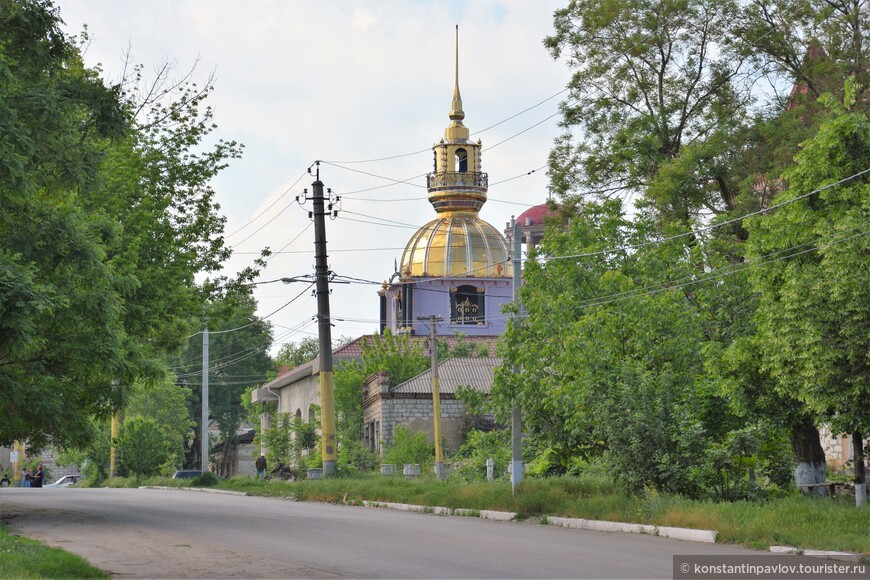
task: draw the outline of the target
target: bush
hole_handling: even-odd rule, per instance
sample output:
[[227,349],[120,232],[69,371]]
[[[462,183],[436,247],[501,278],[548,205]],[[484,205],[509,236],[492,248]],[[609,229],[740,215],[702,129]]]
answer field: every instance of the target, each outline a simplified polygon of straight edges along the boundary
[[351,475],[359,473],[366,473],[372,471],[378,466],[380,459],[378,455],[366,448],[362,442],[350,440],[351,441],[343,441],[338,448],[337,461],[337,472],[343,475]]
[[199,487],[208,487],[216,485],[221,482],[221,478],[220,478],[215,474],[211,472],[205,472],[191,481],[192,486]]
[[454,471],[455,475],[467,481],[481,481],[486,479],[486,462],[488,458],[494,458],[494,478],[506,477],[507,467],[511,460],[511,432],[505,429],[486,432],[475,430],[468,432],[466,440],[453,457]]
[[393,443],[384,453],[382,463],[390,463],[398,465],[407,464],[421,464],[421,473],[426,471],[423,466],[434,465],[434,444],[429,442],[425,433],[421,432],[412,433],[409,427],[400,425],[395,427],[393,434]]

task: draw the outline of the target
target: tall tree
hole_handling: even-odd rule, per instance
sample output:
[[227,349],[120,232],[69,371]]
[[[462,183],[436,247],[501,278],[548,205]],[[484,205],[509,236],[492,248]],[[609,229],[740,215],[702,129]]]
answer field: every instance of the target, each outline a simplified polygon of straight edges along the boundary
[[290,342],[283,344],[276,357],[276,365],[279,367],[286,366],[292,369],[298,366],[314,359],[319,355],[319,340],[313,337],[304,337],[298,344]]
[[129,419],[136,417],[145,417],[153,419],[165,436],[167,451],[167,467],[177,469],[182,467],[186,441],[196,423],[191,418],[186,402],[188,394],[186,390],[168,380],[147,384],[141,381],[134,384],[129,394],[125,409],[125,417]]
[[845,107],[828,95],[822,101],[832,112],[813,139],[806,143],[786,177],[790,186],[776,201],[792,202],[750,223],[749,256],[757,257],[778,253],[781,258],[753,271],[753,282],[762,299],[757,314],[759,338],[766,366],[775,379],[778,388],[803,402],[808,408],[831,422],[833,429],[853,434],[856,482],[864,483],[862,434],[870,430],[870,298],[870,242],[866,236],[870,213],[870,180],[865,172],[870,166],[870,123],[865,113],[849,110],[855,103],[855,85],[851,81],[846,84]]
[[122,301],[116,289],[124,282],[105,260],[105,240],[119,236],[120,224],[103,212],[91,212],[78,202],[94,174],[99,174],[107,143],[120,137],[130,128],[116,90],[103,85],[94,71],[85,69],[76,47],[60,32],[58,12],[47,2],[1,0],[0,5],[0,263],[0,380],[0,401],[6,417],[0,426],[0,445],[23,439],[35,450],[49,443],[86,442],[92,433],[88,413],[112,401],[111,379],[125,363]]
[[735,25],[741,51],[769,77],[768,89],[776,91],[782,107],[789,99],[793,107],[802,104],[812,106],[824,92],[843,96],[842,79],[852,76],[857,82],[856,90],[861,108],[868,106],[864,96],[870,86],[870,55],[867,50],[870,39],[870,7],[865,0],[753,0],[743,5]]
[[551,186],[557,194],[608,196],[640,195],[653,185],[663,164],[686,157],[677,171],[682,177],[679,188],[659,189],[655,202],[666,218],[687,224],[699,208],[732,209],[735,200],[728,170],[732,132],[743,120],[749,92],[736,82],[742,63],[732,52],[733,36],[729,23],[737,13],[735,2],[716,0],[609,0],[603,1],[573,0],[568,7],[555,13],[555,34],[545,41],[555,59],[564,56],[573,72],[570,97],[563,106],[565,135],[558,140],[550,158]]
[[[255,385],[263,383],[274,366],[274,362],[267,353],[272,341],[271,325],[255,315],[256,303],[247,289],[239,293],[230,293],[208,305],[206,313],[209,330],[209,416],[220,430],[218,440],[223,446],[225,463],[218,466],[220,473],[227,473],[226,461],[237,444],[236,433],[246,412],[241,403],[242,394]],[[189,339],[179,355],[171,361],[179,383],[187,387],[190,415],[201,418],[203,372],[202,367],[203,353],[202,334],[198,333]],[[185,465],[196,465],[199,461],[201,424],[187,441]]]
[[152,417],[131,417],[123,426],[117,442],[120,463],[127,472],[135,476],[137,481],[143,476],[153,475],[159,472],[160,468],[166,461],[170,454],[168,448],[166,435],[160,426]]
[[236,143],[219,141],[213,146],[204,145],[215,125],[205,100],[213,84],[198,89],[188,76],[177,82],[167,81],[170,69],[164,68],[149,91],[135,91],[138,70],[118,85],[106,86],[98,70],[84,67],[77,44],[61,32],[59,11],[47,0],[0,0],[0,307],[0,374],[6,387],[0,396],[10,418],[0,426],[0,443],[25,438],[33,449],[49,444],[85,444],[91,435],[88,414],[109,412],[122,406],[125,390],[139,378],[154,380],[162,376],[164,352],[178,347],[189,332],[190,319],[217,284],[198,287],[193,283],[196,272],[216,270],[228,254],[221,237],[223,224],[208,181],[241,151]]

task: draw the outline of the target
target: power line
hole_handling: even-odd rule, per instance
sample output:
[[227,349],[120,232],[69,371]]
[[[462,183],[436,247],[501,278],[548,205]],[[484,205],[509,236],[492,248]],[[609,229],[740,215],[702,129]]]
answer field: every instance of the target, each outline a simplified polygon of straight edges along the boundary
[[[376,248],[354,248],[336,249],[332,248],[328,251],[331,253],[342,252],[362,252],[403,250],[405,247],[378,247]],[[296,250],[292,251],[283,251],[273,252],[273,254],[313,254],[315,250]],[[237,254],[244,255],[246,254],[251,255],[258,255],[260,252],[236,252]],[[374,223],[372,222],[362,222],[365,223]],[[353,220],[357,222],[362,220]]]
[[266,261],[267,265],[274,257],[274,256],[280,253],[288,247],[298,239],[312,226],[313,222],[309,221],[305,228],[304,228],[291,240],[286,244],[277,252],[273,252],[270,256]]
[[[785,260],[804,254],[857,238],[869,234],[870,230],[866,230],[853,235],[835,239],[824,245],[817,247],[811,242],[797,245],[766,254],[754,260],[749,260],[738,266],[722,271],[717,271],[705,276],[690,279],[686,277],[675,281],[688,280],[680,283],[662,282],[634,290],[596,297],[580,302],[577,306],[582,309],[605,305],[628,299],[653,295],[667,291],[721,278],[728,277],[745,270]],[[787,251],[802,248],[807,246],[813,246],[784,256],[771,258]],[[564,308],[558,311],[554,309],[543,311],[547,313],[564,313]],[[849,230],[854,230],[869,225],[870,221]]]
[[275,205],[279,201],[291,191],[307,173],[307,170],[306,170],[276,199],[256,216],[243,225],[227,235],[228,238],[240,232],[257,220]]
[[[571,89],[566,87],[535,104],[493,124],[470,134],[473,135],[478,135],[485,132],[515,118],[540,106]],[[324,163],[345,164],[355,164],[375,162],[390,160],[416,155],[431,151],[431,146],[424,149],[412,152],[371,159],[344,161],[338,161],[334,160],[328,161],[323,161]]]
[[395,224],[415,229],[419,229],[419,226],[378,217],[351,211],[349,210],[342,210],[342,213],[349,214],[372,219],[376,219],[385,222],[385,224]]
[[[796,257],[822,248],[826,248],[870,234],[870,229],[865,229],[870,223],[869,221],[844,231],[848,232],[861,230],[857,233],[837,238],[830,237],[828,242],[817,246],[815,240],[774,251],[730,268],[715,270],[705,276],[696,276],[692,275],[681,278],[659,282],[631,290],[593,297],[579,302],[571,306],[581,309],[603,306],[624,300],[649,296],[735,275],[749,269],[763,266]],[[333,316],[331,319],[356,322],[386,323],[386,320]],[[564,314],[565,308],[542,310],[541,314]],[[363,284],[380,285],[381,283],[368,280],[345,277]],[[506,320],[511,316],[487,317],[487,322]],[[449,291],[429,288],[419,288],[416,290],[443,293],[449,293]],[[527,313],[522,317],[530,317],[534,315]],[[792,252],[785,255],[781,255],[787,252]]]
[[[211,362],[209,369],[210,373],[230,366],[264,352],[260,347],[250,347]],[[310,325],[315,320],[315,316],[310,318],[298,324],[296,329],[290,329],[279,336],[275,341],[285,339],[293,335],[301,332],[305,327]],[[201,368],[200,370],[189,372],[177,373],[178,378],[191,378],[203,375]],[[201,364],[201,359],[198,363],[183,366],[195,366]]]
[[869,168],[807,193],[763,209],[721,222],[657,240],[591,252],[586,252],[577,254],[556,256],[541,256],[546,260],[569,259],[609,254],[629,250],[633,250],[689,236],[694,236],[700,233],[713,230],[717,228],[739,222],[747,218],[766,213],[806,198],[856,178],[870,172]]
[[337,219],[347,221],[362,223],[384,227],[393,227],[411,229],[417,230],[420,226],[402,225],[397,225],[386,223],[382,223],[356,219],[344,217],[340,214]]
[[[314,285],[314,283],[312,283],[299,294],[289,301],[274,311],[267,315],[262,317],[258,317],[257,319],[249,323],[239,327],[231,329],[216,331],[209,331],[209,334],[213,335],[234,332],[251,326],[267,319],[291,304]],[[202,333],[204,331],[199,331],[187,337],[188,340]]]

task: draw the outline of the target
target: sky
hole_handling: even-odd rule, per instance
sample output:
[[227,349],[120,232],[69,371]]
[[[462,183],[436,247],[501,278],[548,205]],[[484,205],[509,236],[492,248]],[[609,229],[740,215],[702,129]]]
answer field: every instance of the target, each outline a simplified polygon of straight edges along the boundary
[[[459,25],[459,79],[466,125],[483,144],[482,169],[489,174],[489,199],[480,216],[502,232],[512,216],[547,200],[546,161],[558,128],[558,107],[571,73],[565,64],[552,60],[542,42],[552,31],[552,16],[567,0],[489,0],[438,2],[409,0],[304,2],[300,1],[154,0],[143,2],[80,0],[56,0],[68,34],[79,34],[86,24],[90,38],[85,55],[86,65],[100,65],[107,83],[119,81],[125,52],[143,66],[146,78],[165,62],[173,63],[178,77],[195,65],[194,80],[201,84],[213,73],[216,87],[208,101],[215,111],[216,137],[245,144],[243,159],[235,160],[212,182],[226,222],[227,242],[235,252],[224,273],[231,275],[250,265],[265,246],[275,252],[262,272],[261,281],[314,274],[314,226],[307,216],[312,202],[300,207],[295,200],[315,179],[305,171],[320,159],[320,180],[341,198],[339,217],[326,223],[330,269],[338,275],[380,282],[389,279],[408,239],[436,214],[426,199],[425,173],[431,170],[431,147],[444,136],[453,91],[455,26]],[[282,344],[317,335],[316,302],[307,285],[274,283],[255,286],[259,314],[274,323],[275,353]],[[378,285],[333,284],[330,305],[334,339],[378,332]]]

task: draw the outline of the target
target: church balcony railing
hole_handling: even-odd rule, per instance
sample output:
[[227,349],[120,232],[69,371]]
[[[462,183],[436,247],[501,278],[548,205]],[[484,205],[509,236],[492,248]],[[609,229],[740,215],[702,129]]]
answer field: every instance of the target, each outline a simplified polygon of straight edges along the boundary
[[461,186],[477,188],[485,191],[488,187],[488,174],[481,172],[440,172],[438,173],[429,173],[427,176],[427,186],[429,190],[434,189],[447,188]]

